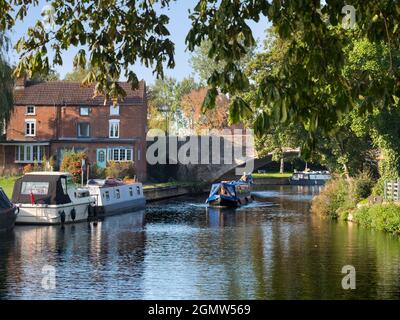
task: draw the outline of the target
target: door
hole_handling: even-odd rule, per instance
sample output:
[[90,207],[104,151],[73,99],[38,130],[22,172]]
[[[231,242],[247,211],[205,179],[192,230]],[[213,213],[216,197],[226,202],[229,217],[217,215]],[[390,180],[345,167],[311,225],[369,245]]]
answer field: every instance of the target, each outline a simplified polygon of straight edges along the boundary
[[106,166],[106,149],[97,149],[97,166],[100,168],[105,168]]

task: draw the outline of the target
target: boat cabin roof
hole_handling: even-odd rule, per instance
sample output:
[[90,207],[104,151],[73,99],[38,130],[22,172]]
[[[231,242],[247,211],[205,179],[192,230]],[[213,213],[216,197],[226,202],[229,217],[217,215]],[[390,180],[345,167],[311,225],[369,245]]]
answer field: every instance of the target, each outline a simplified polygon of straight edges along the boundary
[[35,175],[52,176],[70,176],[72,175],[68,172],[49,171],[47,171],[39,172],[41,171],[38,171],[34,172],[29,172],[24,175]]
[[46,204],[51,205],[72,203],[68,193],[68,179],[71,175],[69,173],[59,172],[32,172],[25,175],[17,180],[14,186],[12,201],[14,203],[31,204],[33,199],[36,204]]

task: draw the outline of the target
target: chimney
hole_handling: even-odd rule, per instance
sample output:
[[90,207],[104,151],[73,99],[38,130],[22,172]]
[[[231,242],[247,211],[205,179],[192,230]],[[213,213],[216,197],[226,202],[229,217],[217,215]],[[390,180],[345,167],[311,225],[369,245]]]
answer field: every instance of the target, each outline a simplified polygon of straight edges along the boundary
[[24,77],[20,77],[16,79],[15,84],[15,90],[23,90],[26,86],[27,79],[25,75]]

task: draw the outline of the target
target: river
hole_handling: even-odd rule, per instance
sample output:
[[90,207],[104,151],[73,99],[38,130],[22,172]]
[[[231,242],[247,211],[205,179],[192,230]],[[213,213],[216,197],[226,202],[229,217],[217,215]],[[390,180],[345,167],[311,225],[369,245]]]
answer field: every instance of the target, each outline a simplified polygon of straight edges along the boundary
[[[400,299],[400,238],[391,235],[362,228],[356,225],[326,220],[310,214],[309,210],[311,197],[319,190],[307,187],[281,186],[255,191],[256,201],[240,209],[211,209],[204,205],[205,196],[184,197],[148,204],[146,211],[111,217],[94,224],[83,223],[74,225],[45,227],[17,226],[12,233],[0,236],[0,299]],[[356,273],[356,290],[346,290],[342,289],[342,268],[346,265],[354,266]]]

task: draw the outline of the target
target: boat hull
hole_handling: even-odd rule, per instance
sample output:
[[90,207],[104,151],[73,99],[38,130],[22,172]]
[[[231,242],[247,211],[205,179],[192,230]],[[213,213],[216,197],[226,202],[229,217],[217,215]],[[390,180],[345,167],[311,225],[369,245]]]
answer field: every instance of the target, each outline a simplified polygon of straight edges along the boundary
[[297,180],[289,179],[290,185],[294,185],[309,186],[321,185],[325,185],[325,184],[327,180],[317,179],[316,180],[302,179]]
[[17,211],[16,207],[12,207],[0,211],[0,232],[6,232],[12,230],[14,227],[17,215]]
[[[89,219],[90,203],[81,203],[83,204],[67,205],[63,205],[57,206],[53,205],[45,206],[20,204],[19,209],[19,213],[17,217],[16,224],[21,225],[55,225],[76,223],[86,221]],[[62,212],[65,214],[64,219]]]
[[137,211],[145,209],[146,201],[144,197],[143,198],[133,199],[133,200],[117,203],[106,205],[101,205],[95,206],[95,212],[96,216],[100,217],[111,216],[125,213]]

